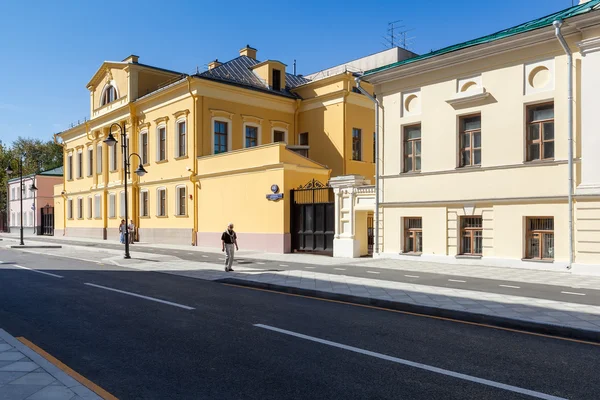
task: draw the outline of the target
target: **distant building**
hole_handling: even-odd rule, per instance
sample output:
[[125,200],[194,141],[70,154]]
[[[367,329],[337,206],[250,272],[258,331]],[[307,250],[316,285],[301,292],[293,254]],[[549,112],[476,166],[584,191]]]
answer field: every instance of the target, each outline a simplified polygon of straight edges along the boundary
[[[62,183],[63,171],[63,167],[54,169],[36,174],[31,174],[23,177],[23,185],[20,191],[20,177],[13,178],[8,181],[9,199],[9,226],[12,232],[19,229],[21,225],[21,196],[23,200],[22,210],[24,233],[29,234],[41,234],[41,228],[42,226],[40,216],[42,208],[46,206],[50,207],[54,207],[54,185]],[[38,190],[34,191],[30,190],[34,183]]]

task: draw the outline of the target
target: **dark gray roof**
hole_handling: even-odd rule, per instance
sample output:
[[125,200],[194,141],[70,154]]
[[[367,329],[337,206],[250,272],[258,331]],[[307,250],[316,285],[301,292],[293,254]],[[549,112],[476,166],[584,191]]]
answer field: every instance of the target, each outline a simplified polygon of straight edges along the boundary
[[246,56],[240,56],[217,67],[199,74],[194,75],[200,78],[218,81],[238,86],[246,87],[254,90],[258,90],[293,98],[298,97],[290,91],[296,87],[311,82],[307,79],[293,74],[286,73],[286,87],[279,91],[276,91],[271,88],[252,71],[251,67],[261,62]]

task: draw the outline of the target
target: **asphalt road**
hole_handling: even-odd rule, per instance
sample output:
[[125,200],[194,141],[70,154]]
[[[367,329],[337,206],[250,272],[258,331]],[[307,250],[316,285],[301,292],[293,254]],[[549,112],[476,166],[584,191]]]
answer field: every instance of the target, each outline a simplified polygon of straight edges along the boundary
[[230,286],[166,274],[137,271],[73,260],[65,260],[16,251],[0,250],[0,327],[15,336],[24,336],[75,370],[121,399],[519,399],[542,398],[597,399],[600,392],[600,346],[394,312]]
[[[381,268],[371,266],[331,265],[318,265],[265,260],[245,259],[239,257],[237,261],[242,265],[253,268],[284,270],[292,270],[305,269],[316,272],[401,282],[459,289],[463,289],[493,293],[521,296],[600,306],[600,290],[585,288],[575,288],[567,285],[561,286],[476,278],[472,277],[429,273]],[[174,256],[185,260],[221,263],[224,255],[197,251],[174,250],[153,247],[149,245],[135,244],[131,246],[131,252],[136,250],[151,253]],[[27,241],[39,241],[69,244],[88,247],[112,249],[123,249],[122,245],[101,242],[95,243],[59,240],[61,239],[28,237]]]

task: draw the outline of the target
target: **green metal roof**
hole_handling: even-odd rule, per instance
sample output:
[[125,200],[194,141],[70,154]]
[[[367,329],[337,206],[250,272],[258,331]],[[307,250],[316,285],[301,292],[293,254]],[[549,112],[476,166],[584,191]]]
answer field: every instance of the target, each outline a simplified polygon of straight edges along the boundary
[[364,76],[370,75],[404,65],[424,60],[470,47],[499,40],[504,38],[531,31],[552,25],[555,20],[564,20],[579,15],[587,13],[597,8],[600,4],[600,0],[591,0],[589,2],[574,6],[547,16],[510,28],[503,30],[493,34],[444,48],[425,54],[403,60],[398,62],[373,69],[365,72]]
[[[58,167],[51,170],[41,172],[36,174],[31,174],[25,175],[24,174],[23,179],[30,178],[36,176],[45,176],[58,177],[63,176],[64,171],[62,166]],[[11,183],[20,180],[20,176],[15,178],[9,179],[8,182]]]

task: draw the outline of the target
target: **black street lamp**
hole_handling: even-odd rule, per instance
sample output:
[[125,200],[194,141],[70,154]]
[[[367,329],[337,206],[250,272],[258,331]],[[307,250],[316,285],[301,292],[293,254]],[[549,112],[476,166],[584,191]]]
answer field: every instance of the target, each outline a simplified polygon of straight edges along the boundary
[[[22,167],[24,155],[21,155],[18,160],[19,164],[20,186],[19,192],[20,202],[20,245],[24,247],[23,228],[23,171]],[[6,168],[6,172],[9,177],[14,172],[9,163],[8,167]]]
[[134,172],[139,176],[144,176],[147,172],[144,168],[141,162],[141,157],[136,153],[129,154],[127,145],[125,124],[121,125],[117,123],[113,123],[109,128],[109,136],[103,141],[110,147],[116,146],[117,142],[111,131],[113,126],[117,126],[120,131],[122,155],[123,155],[124,181],[125,207],[125,252],[124,259],[130,259],[129,246],[129,234],[127,226],[128,224],[128,203],[127,180],[130,173],[129,171],[130,165],[130,157],[135,155],[140,159],[140,163],[138,167]]

